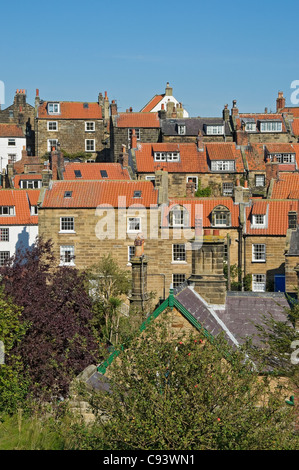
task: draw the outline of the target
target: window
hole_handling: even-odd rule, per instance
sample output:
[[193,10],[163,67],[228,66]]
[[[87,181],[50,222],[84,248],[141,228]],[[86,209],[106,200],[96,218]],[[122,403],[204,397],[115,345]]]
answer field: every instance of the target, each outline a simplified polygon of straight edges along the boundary
[[132,232],[141,231],[141,218],[139,217],[129,217],[128,219],[128,223],[127,230],[128,232]]
[[41,181],[39,180],[21,180],[20,183],[20,187],[23,189],[37,189],[41,187]]
[[183,125],[178,125],[178,134],[181,135],[185,135],[186,133],[186,127],[183,123]]
[[63,245],[65,246],[60,246],[60,261],[61,259],[60,265],[65,265],[65,266],[69,265],[73,265],[75,264],[74,261],[75,256],[74,253],[74,246],[68,245]]
[[290,211],[288,214],[288,228],[291,229],[296,229],[297,227],[297,213],[293,211]]
[[132,258],[135,256],[135,247],[133,244],[132,246],[128,246],[128,260],[130,263],[131,259]]
[[186,248],[185,244],[175,244],[173,245],[172,246],[173,250],[172,256],[173,262],[185,262],[186,260]]
[[255,186],[258,187],[264,187],[265,185],[265,175],[255,175]]
[[260,124],[260,131],[263,132],[281,132],[282,130],[282,122],[278,121],[261,121]]
[[[140,140],[140,130],[139,128],[135,128],[134,131],[135,129],[135,135],[137,138],[137,140]],[[133,129],[132,129],[128,129],[128,138],[129,142],[131,142],[132,134]]]
[[142,191],[138,190],[135,190],[133,196],[133,198],[141,198],[142,194]]
[[30,211],[31,215],[38,215],[38,206],[31,206],[31,210]]
[[228,224],[228,218],[227,213],[215,212],[214,223],[215,226],[227,226]]
[[9,118],[13,118],[14,116],[13,110],[9,110]]
[[222,160],[211,161],[211,170],[214,171],[235,171],[235,162],[231,160],[227,160],[221,161]]
[[8,163],[11,164],[15,163],[16,161],[16,154],[8,154]]
[[74,232],[74,217],[61,217],[60,220],[60,231],[63,232]]
[[173,227],[188,227],[189,217],[188,211],[185,207],[181,206],[174,206],[169,213],[169,225]]
[[81,171],[79,170],[74,170],[75,177],[77,178],[81,178],[82,176]]
[[222,192],[223,196],[232,196],[233,194],[233,187],[234,189],[233,183],[223,183],[222,188]]
[[6,262],[7,261],[9,260],[10,256],[10,252],[8,251],[0,251],[0,266],[3,266]]
[[207,125],[206,128],[206,133],[209,135],[219,135],[219,134],[223,135],[224,133],[224,126],[222,125]]
[[54,150],[57,150],[58,139],[49,139],[48,138],[47,143],[48,152],[51,152],[54,147]]
[[154,160],[157,161],[169,161],[171,162],[180,161],[180,153],[178,152],[155,152],[154,155]]
[[287,163],[295,163],[295,154],[271,154],[271,160],[273,160],[273,157],[277,157],[276,158],[279,163],[289,164]]
[[15,215],[15,213],[14,206],[0,206],[0,216],[11,216]]
[[72,196],[72,191],[65,191],[64,194],[64,198],[71,198]]
[[248,132],[256,132],[256,123],[254,122],[247,122],[245,125],[245,131]]
[[94,152],[95,150],[95,140],[93,139],[86,139],[85,142],[85,151],[88,152]]
[[85,131],[88,132],[94,132],[95,130],[95,122],[85,122]]
[[254,214],[252,218],[252,225],[261,226],[265,226],[266,218],[267,217],[263,214]]
[[194,183],[195,185],[195,190],[199,189],[198,188],[198,177],[196,176],[187,176],[187,183],[190,182]]
[[184,274],[173,274],[172,276],[173,284],[173,288],[175,288],[179,286],[180,284],[184,283],[186,279],[186,275]]
[[144,178],[148,181],[151,181],[154,186],[155,186],[155,176],[147,175],[149,176],[147,176]]
[[253,244],[252,247],[252,261],[255,262],[265,262],[266,260],[266,245],[264,244]]
[[231,221],[230,212],[226,206],[220,205],[216,207],[215,207],[211,214],[211,220],[212,226],[216,227],[217,226],[230,226]]
[[47,124],[47,130],[50,131],[58,131],[58,122],[56,121],[48,121]]
[[265,292],[266,290],[266,275],[264,274],[253,274],[252,277],[252,291],[257,292]]
[[9,241],[9,228],[0,228],[0,241],[2,242]]
[[9,138],[8,141],[8,146],[16,146],[16,139],[12,138]]
[[58,103],[48,103],[48,114],[59,114],[60,112],[60,104]]

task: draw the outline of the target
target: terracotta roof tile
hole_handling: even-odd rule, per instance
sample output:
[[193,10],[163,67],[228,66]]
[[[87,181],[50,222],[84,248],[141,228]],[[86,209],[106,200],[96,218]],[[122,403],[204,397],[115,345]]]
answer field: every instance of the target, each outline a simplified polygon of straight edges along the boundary
[[[38,225],[38,216],[32,216],[30,213],[30,199],[31,197],[31,201],[37,201],[39,195],[39,191],[35,190],[25,191],[27,190],[8,190],[4,189],[0,191],[0,206],[15,206],[15,215],[7,216],[0,216],[0,225]],[[29,193],[32,193],[30,197],[29,197]]]
[[[294,210],[298,212],[299,206],[299,201],[285,200],[255,200],[252,207],[246,208],[246,216],[247,220],[246,225],[246,233],[249,235],[262,235],[281,236],[285,236],[288,228],[288,212]],[[265,205],[267,206],[268,212],[268,219],[266,228],[251,228],[252,214],[265,214]]]
[[1,122],[0,127],[0,137],[25,137],[21,127],[18,126],[14,124],[2,124]]
[[42,175],[40,174],[20,174],[22,175],[17,175],[13,176],[12,181],[14,188],[16,189],[20,188],[20,181],[23,180],[37,180],[41,181],[42,179]]
[[[121,164],[117,163],[65,163],[65,170],[63,174],[63,180],[73,180],[77,179],[74,171],[80,171],[82,176],[79,178],[85,180],[100,180],[104,179],[125,180],[129,180],[130,176],[127,169],[122,168]],[[101,172],[106,171],[107,177],[102,176]]]
[[281,113],[288,113],[293,114],[293,117],[296,118],[296,117],[299,118],[299,107],[286,107],[282,109]]
[[299,198],[299,173],[286,173],[279,175],[279,180],[274,182],[273,189],[271,195],[271,199],[295,199]]
[[[156,190],[151,182],[137,181],[88,181],[53,181],[50,189],[46,190],[42,206],[44,208],[96,208],[98,205],[103,204],[117,208],[119,204],[119,197],[123,198],[124,207],[128,207],[134,204],[146,207],[157,204],[158,191]],[[134,191],[141,191],[141,197],[134,197]],[[66,192],[72,192],[71,197],[64,197]]]
[[295,150],[292,144],[293,143],[266,143],[265,145],[267,152],[268,153],[272,154],[277,153],[295,153]]
[[252,143],[248,147],[244,148],[245,157],[248,167],[249,171],[264,171],[266,170],[264,144]]
[[155,95],[141,110],[141,112],[151,112],[154,107],[162,100],[165,95],[163,94],[161,95]]
[[116,117],[116,126],[122,128],[160,128],[160,123],[158,113],[152,113],[150,112],[146,113],[142,112],[138,113],[132,112],[126,113],[119,113]]
[[295,136],[299,136],[299,119],[294,119],[293,123],[292,124],[293,132]]
[[[47,110],[47,106],[51,101],[41,103],[38,109],[38,119],[51,119],[55,120],[64,119],[86,119],[84,120],[93,119],[102,119],[102,112],[101,108],[97,102],[91,102],[87,103],[89,107],[84,107],[85,102],[67,102],[63,101],[59,102],[60,104],[60,114],[48,114]],[[57,102],[56,100],[52,102]]]
[[[246,113],[240,113],[238,117],[236,118],[236,122],[239,127],[241,127],[242,118],[243,119],[254,119],[255,122],[262,121],[269,121],[273,120],[277,121],[277,120],[282,122],[282,132],[287,132],[283,119],[282,115],[280,114],[268,113],[264,114]],[[258,133],[260,132],[258,126],[256,132]]]

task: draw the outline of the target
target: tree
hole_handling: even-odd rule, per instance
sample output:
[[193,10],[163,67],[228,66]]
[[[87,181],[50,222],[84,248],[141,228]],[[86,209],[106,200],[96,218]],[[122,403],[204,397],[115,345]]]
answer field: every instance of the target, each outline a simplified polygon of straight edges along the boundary
[[12,348],[13,353],[22,357],[23,362],[30,376],[32,390],[36,396],[48,398],[66,395],[71,380],[87,366],[98,360],[98,346],[93,335],[91,323],[92,317],[92,303],[85,289],[85,275],[74,268],[64,267],[53,269],[56,263],[53,255],[51,242],[39,239],[33,248],[24,252],[18,251],[10,263],[1,268],[1,272],[4,291],[22,311],[21,319],[23,324],[29,325],[21,341]]
[[3,360],[0,364],[0,412],[13,413],[21,403],[23,404],[28,392],[28,388],[29,382],[20,356],[13,353],[14,348],[18,345],[26,333],[27,327],[26,323],[21,322],[22,309],[14,304],[10,298],[4,294],[2,286],[0,289],[0,339],[3,350]]
[[293,409],[285,404],[281,390],[271,388],[271,380],[266,376],[261,379],[251,363],[241,351],[231,350],[223,338],[219,338],[212,343],[199,334],[178,338],[172,334],[167,320],[159,317],[159,321],[150,322],[142,336],[137,336],[109,367],[108,374],[110,385],[110,392],[93,392],[88,395],[91,405],[99,417],[107,416],[105,421],[99,419],[95,425],[83,431],[76,427],[74,433],[79,449],[122,450],[216,450],[293,449],[298,447],[298,440],[293,431]]
[[121,269],[117,263],[110,254],[104,256],[98,264],[94,265],[88,270],[87,277],[91,293],[94,300],[93,305],[93,310],[95,314],[95,325],[97,330],[101,332],[102,338],[105,343],[117,344],[119,339],[119,325],[121,317],[120,307],[124,299],[123,295],[127,296],[131,285],[129,274],[126,270]]

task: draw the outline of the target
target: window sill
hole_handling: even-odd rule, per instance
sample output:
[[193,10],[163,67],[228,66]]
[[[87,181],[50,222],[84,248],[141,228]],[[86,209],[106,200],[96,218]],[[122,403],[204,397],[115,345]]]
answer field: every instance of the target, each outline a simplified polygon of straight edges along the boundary
[[62,234],[76,234],[76,232],[72,230],[68,231],[61,231],[61,230],[57,233]]
[[266,263],[266,260],[252,260],[252,263]]
[[171,264],[188,265],[186,264],[189,264],[185,261],[172,261]]

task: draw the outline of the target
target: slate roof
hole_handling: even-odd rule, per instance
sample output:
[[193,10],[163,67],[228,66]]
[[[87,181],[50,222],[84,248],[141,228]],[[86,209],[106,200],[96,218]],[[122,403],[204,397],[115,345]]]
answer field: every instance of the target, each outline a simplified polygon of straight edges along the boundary
[[183,137],[186,136],[197,136],[200,131],[204,137],[206,135],[205,124],[210,125],[225,125],[225,135],[231,136],[232,132],[229,123],[225,121],[220,117],[210,117],[202,118],[169,118],[161,120],[161,126],[162,134],[168,136],[178,136],[178,124],[184,124],[186,127],[186,132]]
[[[287,132],[282,114],[274,113],[265,113],[261,114],[249,113],[241,113],[236,117],[236,121],[237,127],[239,127],[240,129],[242,121],[246,122],[246,121],[250,120],[252,123],[254,119],[257,125],[257,123],[261,121],[280,121],[282,124],[282,131],[279,133],[285,133]],[[259,127],[257,126],[255,134],[256,133],[260,133]]]

